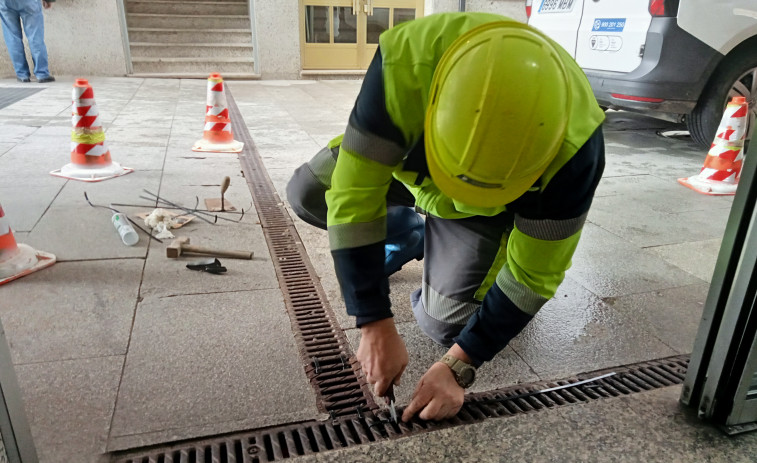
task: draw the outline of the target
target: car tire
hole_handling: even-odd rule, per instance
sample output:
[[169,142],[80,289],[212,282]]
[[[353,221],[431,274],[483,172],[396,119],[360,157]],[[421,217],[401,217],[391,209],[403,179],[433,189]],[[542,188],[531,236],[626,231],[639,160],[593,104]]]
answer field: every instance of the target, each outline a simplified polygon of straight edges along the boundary
[[710,79],[691,114],[687,118],[687,124],[693,141],[708,148],[712,142],[723,115],[724,108],[732,96],[745,96],[750,106],[747,132],[750,138],[755,126],[755,115],[757,111],[755,107],[757,88],[757,52],[750,47],[738,50],[724,59]]

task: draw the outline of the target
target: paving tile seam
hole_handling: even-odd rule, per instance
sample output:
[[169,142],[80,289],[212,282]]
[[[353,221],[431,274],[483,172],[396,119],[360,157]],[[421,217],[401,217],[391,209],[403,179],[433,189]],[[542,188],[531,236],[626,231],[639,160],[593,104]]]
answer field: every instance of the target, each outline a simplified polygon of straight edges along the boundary
[[[137,295],[132,312],[131,321],[129,328],[129,334],[126,346],[126,352],[121,363],[118,384],[114,392],[113,403],[108,424],[108,430],[104,444],[104,449],[107,449],[108,442],[111,440],[113,427],[123,380],[129,351],[131,344],[138,309],[140,304],[143,299],[142,291],[149,252],[153,243],[153,239],[148,239],[143,265],[140,274],[139,285],[137,291]],[[172,130],[178,104],[178,97],[171,114],[171,127],[169,130],[169,135]],[[163,155],[163,163],[161,169],[160,184],[162,187],[163,174],[168,150],[167,146]],[[140,85],[136,87],[132,96],[128,101],[130,103],[144,84],[145,79],[141,79]],[[117,114],[119,115],[128,104],[128,102]]]
[[[178,426],[174,427],[168,427],[161,429],[136,433],[120,434],[113,436],[113,440],[130,438],[142,436],[146,436],[174,431],[179,431],[187,428],[187,426]],[[310,423],[319,423],[324,421],[328,418],[328,414],[323,414],[323,421],[319,420],[294,420],[283,424],[273,425],[274,427],[283,426],[291,426],[304,425]],[[234,423],[243,423],[250,419],[240,419],[236,420],[223,420],[204,423],[196,425],[201,428]],[[272,417],[274,422],[278,420],[274,418],[282,415],[276,414],[262,415],[253,419],[265,422]],[[261,426],[257,430],[262,430],[273,426],[269,424]],[[125,451],[129,448],[114,449],[109,452]],[[241,431],[229,431],[221,434],[235,434]],[[182,439],[182,441],[189,441],[196,440],[199,438],[192,438],[188,439]],[[172,445],[180,444],[181,441],[169,443]],[[283,415],[296,415],[296,413],[287,413]],[[161,446],[167,444],[156,444],[153,446]]]
[[[42,213],[32,226],[28,233],[33,232],[36,227],[41,221],[48,212],[52,206],[54,202],[62,192],[64,187],[67,185],[68,181],[62,183],[60,188],[49,203],[47,205]],[[62,260],[58,260],[58,262],[65,262]]]
[[16,366],[26,366],[39,365],[59,363],[66,362],[72,362],[86,360],[90,360],[112,358],[125,357],[126,353],[125,351],[124,353],[103,355],[87,356],[75,357],[63,358],[52,360],[47,360],[28,362],[14,362],[13,365]]
[[184,293],[164,295],[158,297],[158,299],[165,299],[178,297],[191,296],[213,295],[222,294],[245,293],[250,293],[254,292],[263,291],[280,290],[280,286],[273,286],[269,287],[265,287],[252,289],[246,289],[223,291],[214,291],[191,293]]
[[127,256],[121,257],[99,258],[73,259],[59,258],[56,261],[56,263],[69,263],[92,262],[106,261],[117,260],[146,260],[148,256],[147,253],[144,257],[140,256]]

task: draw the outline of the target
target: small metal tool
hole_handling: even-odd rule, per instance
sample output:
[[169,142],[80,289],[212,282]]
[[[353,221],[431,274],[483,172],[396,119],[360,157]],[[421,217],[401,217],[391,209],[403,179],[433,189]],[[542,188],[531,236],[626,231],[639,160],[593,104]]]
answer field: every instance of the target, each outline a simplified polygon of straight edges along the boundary
[[395,402],[394,386],[393,384],[389,386],[386,392],[385,397],[388,403],[389,407],[390,416],[393,423],[396,424],[398,423],[398,417],[396,409]]

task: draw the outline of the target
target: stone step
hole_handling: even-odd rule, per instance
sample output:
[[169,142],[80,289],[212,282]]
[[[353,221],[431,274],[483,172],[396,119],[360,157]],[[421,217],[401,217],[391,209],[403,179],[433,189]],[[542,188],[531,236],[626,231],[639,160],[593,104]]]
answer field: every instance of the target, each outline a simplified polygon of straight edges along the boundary
[[141,13],[129,13],[127,16],[127,23],[129,28],[155,28],[178,29],[198,28],[199,29],[235,29],[250,28],[250,21],[249,16],[239,15],[176,15]]
[[[159,78],[182,79],[202,79],[204,80],[208,78],[208,73],[188,72],[168,72],[164,73],[135,73],[129,74],[130,77],[143,78]],[[222,76],[225,81],[230,80],[258,80],[262,77],[258,74],[254,74],[242,72],[225,72]]]
[[166,58],[144,57],[132,57],[132,74],[155,73],[189,73],[208,74],[212,72],[229,73],[239,73],[254,74],[254,61],[252,57],[246,58],[212,58],[208,59],[198,58]]
[[205,3],[209,2],[218,3],[238,3],[241,1],[248,3],[247,1],[243,0],[125,0],[126,5],[133,2],[163,3],[172,3],[176,4],[183,3]]
[[131,0],[126,5],[127,13],[175,14],[192,15],[248,15],[248,4],[243,1],[228,2],[206,1],[187,2],[159,1]]
[[147,28],[132,28],[130,27],[128,31],[130,42],[163,43],[202,43],[206,44],[223,43],[252,43],[252,37],[250,29],[173,29]]
[[212,58],[216,57],[231,58],[237,57],[242,58],[253,57],[253,45],[249,43],[207,44],[193,43],[174,43],[170,44],[160,43],[130,42],[131,57],[170,57],[179,58],[183,57]]

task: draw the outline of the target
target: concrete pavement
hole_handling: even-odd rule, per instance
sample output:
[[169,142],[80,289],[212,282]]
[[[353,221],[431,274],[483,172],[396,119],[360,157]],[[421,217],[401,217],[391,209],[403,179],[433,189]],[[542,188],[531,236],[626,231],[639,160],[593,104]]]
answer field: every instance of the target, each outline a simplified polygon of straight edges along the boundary
[[[201,136],[205,97],[205,81],[99,78],[91,80],[113,158],[136,172],[116,179],[91,184],[52,177],[48,172],[69,162],[71,79],[61,78],[54,85],[0,110],[0,200],[20,241],[58,256],[59,264],[0,288],[0,315],[6,331],[41,461],[50,462],[107,461],[106,452],[167,441],[318,418],[314,395],[306,379],[265,242],[236,155],[193,153],[190,146]],[[622,113],[609,113],[606,126],[607,166],[571,270],[556,296],[496,360],[483,367],[474,392],[671,355],[690,352],[731,203],[730,199],[701,196],[675,183],[675,178],[696,174],[706,154],[688,141],[660,138],[654,130],[667,124]],[[228,84],[281,198],[290,173],[345,127],[360,81],[235,81]],[[191,236],[194,243],[255,251],[254,261],[221,260],[230,270],[222,277],[185,270],[183,262],[166,259],[163,246],[142,236],[136,247],[122,245],[105,210],[89,208],[82,195],[85,190],[94,203],[150,204],[139,197],[144,188],[191,207],[204,197],[217,197],[222,176],[232,177],[229,200],[248,211],[241,223],[210,225],[196,219],[174,234]],[[396,320],[410,352],[411,362],[396,398],[406,404],[419,377],[444,351],[427,339],[414,324],[407,296],[420,283],[422,264],[414,261],[390,279]],[[324,233],[297,220],[297,227],[341,326],[356,350],[359,334],[344,312]],[[514,420],[494,420],[492,434],[537,435],[549,439],[550,426],[579,414],[629,420],[615,405],[586,404],[578,411],[565,410],[540,419],[531,414]],[[628,427],[640,432],[656,406],[675,407],[676,388],[622,399],[640,405]],[[464,441],[469,428],[456,430],[394,442],[408,461],[424,461],[423,442]],[[493,439],[494,449],[470,457],[480,461],[498,461],[516,450]],[[727,451],[746,461],[756,445],[748,438]],[[613,446],[628,452],[614,456],[617,461],[637,461],[624,441],[613,439]],[[544,461],[558,461],[559,447],[543,452]],[[669,434],[677,440],[697,437],[685,430]],[[0,91],[19,87],[15,81],[3,80]],[[344,462],[367,450],[356,449],[341,457]],[[673,419],[683,429],[698,423]],[[680,445],[681,455],[701,447]],[[151,208],[122,207],[131,214]]]

